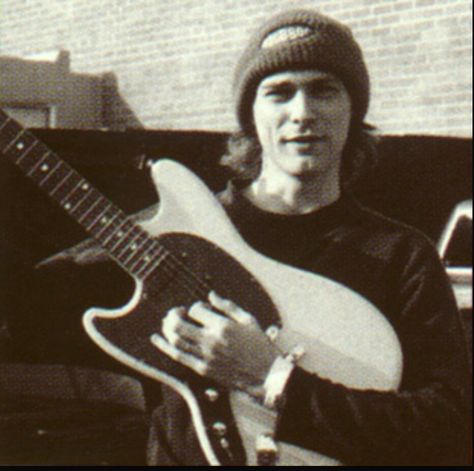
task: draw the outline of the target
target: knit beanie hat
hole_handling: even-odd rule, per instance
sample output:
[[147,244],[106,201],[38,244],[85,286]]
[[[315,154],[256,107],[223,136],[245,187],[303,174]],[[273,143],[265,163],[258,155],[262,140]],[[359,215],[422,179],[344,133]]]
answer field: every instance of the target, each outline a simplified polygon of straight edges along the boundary
[[349,28],[333,19],[311,10],[290,10],[272,18],[261,27],[251,39],[240,59],[235,70],[233,89],[236,102],[236,111],[238,122],[244,131],[252,129],[252,108],[256,90],[261,80],[271,74],[288,70],[317,69],[334,74],[343,82],[351,98],[353,119],[362,123],[367,112],[369,101],[369,77],[360,47],[355,40]]

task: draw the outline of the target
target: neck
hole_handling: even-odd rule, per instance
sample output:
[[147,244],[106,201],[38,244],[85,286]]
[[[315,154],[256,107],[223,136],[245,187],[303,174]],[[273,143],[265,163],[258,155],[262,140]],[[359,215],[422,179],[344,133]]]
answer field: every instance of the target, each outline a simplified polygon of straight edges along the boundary
[[310,174],[302,176],[289,175],[283,172],[270,171],[263,169],[260,175],[250,186],[247,190],[246,195],[257,207],[267,211],[282,214],[305,214],[319,209],[335,202],[340,197],[339,172],[336,168],[333,175]]

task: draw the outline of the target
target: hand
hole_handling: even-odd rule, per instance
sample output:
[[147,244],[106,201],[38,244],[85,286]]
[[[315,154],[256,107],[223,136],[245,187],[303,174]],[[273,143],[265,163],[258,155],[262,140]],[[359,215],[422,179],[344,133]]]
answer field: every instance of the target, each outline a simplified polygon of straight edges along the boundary
[[[176,361],[192,369],[199,374],[210,378],[231,389],[241,389],[255,397],[263,397],[263,383],[272,364],[280,352],[276,346],[261,329],[254,317],[231,301],[222,298],[212,291],[208,297],[209,303],[195,302],[188,311],[183,307],[172,308],[163,320],[162,336],[158,334],[152,335],[152,341],[156,347]],[[186,313],[195,323],[186,321]]]

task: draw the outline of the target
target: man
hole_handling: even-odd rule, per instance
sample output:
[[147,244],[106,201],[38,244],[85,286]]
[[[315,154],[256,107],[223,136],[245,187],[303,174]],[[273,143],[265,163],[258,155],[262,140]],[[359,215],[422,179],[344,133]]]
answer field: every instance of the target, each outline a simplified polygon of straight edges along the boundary
[[[165,318],[161,335],[153,337],[157,348],[182,364],[232,389],[241,389],[266,406],[279,410],[276,439],[328,455],[350,465],[429,465],[466,463],[468,372],[458,316],[450,287],[434,248],[422,235],[359,206],[350,195],[350,187],[369,139],[363,122],[369,103],[369,80],[362,54],[350,31],[336,21],[311,11],[289,11],[270,20],[255,34],[237,66],[234,88],[241,131],[232,143],[235,150],[227,159],[247,177],[231,185],[220,198],[237,228],[249,244],[271,258],[329,277],[361,293],[381,310],[398,334],[404,356],[403,375],[399,392],[384,392],[350,389],[305,371],[276,346],[260,328],[252,314],[211,291],[208,302],[173,308]],[[163,403],[155,412],[149,452],[150,464],[205,464],[181,398],[171,391],[165,393]]]
[[[347,465],[461,465],[469,462],[468,436],[469,396],[468,366],[459,319],[451,289],[433,246],[419,233],[361,207],[351,196],[351,185],[372,159],[371,139],[364,121],[369,102],[369,80],[362,54],[350,31],[338,22],[312,11],[286,12],[268,21],[252,38],[237,67],[234,85],[239,131],[231,140],[226,162],[240,174],[219,197],[228,214],[247,243],[266,256],[341,283],[364,296],[384,314],[398,335],[404,358],[402,381],[398,391],[390,392],[351,389],[304,370],[291,352],[281,352],[260,328],[253,315],[216,293],[209,293],[208,302],[176,307],[167,314],[161,331],[153,337],[156,348],[204,376],[210,377],[230,389],[243,390],[264,406],[275,411],[278,415],[275,439],[327,455]],[[94,249],[76,249],[44,265],[36,280],[38,296],[23,296],[30,312],[81,311],[91,305],[126,303],[132,292],[124,290],[117,299],[118,271]],[[184,401],[175,391],[164,387],[159,395],[149,395],[159,403],[152,415],[148,452],[149,465],[207,465]],[[30,337],[21,347],[42,343],[43,333],[31,314],[27,327]],[[72,330],[55,321],[59,348],[66,343]],[[43,294],[64,281],[68,288],[47,299]],[[77,346],[77,351],[91,351],[91,362],[98,364],[90,345]],[[103,366],[111,366],[102,356]]]

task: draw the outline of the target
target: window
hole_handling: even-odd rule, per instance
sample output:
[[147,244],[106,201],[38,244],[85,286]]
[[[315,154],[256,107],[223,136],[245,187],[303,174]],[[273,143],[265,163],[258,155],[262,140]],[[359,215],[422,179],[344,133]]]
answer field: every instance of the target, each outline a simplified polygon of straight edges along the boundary
[[470,219],[466,216],[461,216],[456,222],[456,224],[452,232],[451,237],[446,249],[445,256],[445,262],[447,266],[451,266],[468,267],[472,266],[472,219]]
[[9,115],[25,127],[30,128],[50,128],[54,127],[54,108],[47,106],[8,106],[1,106]]

